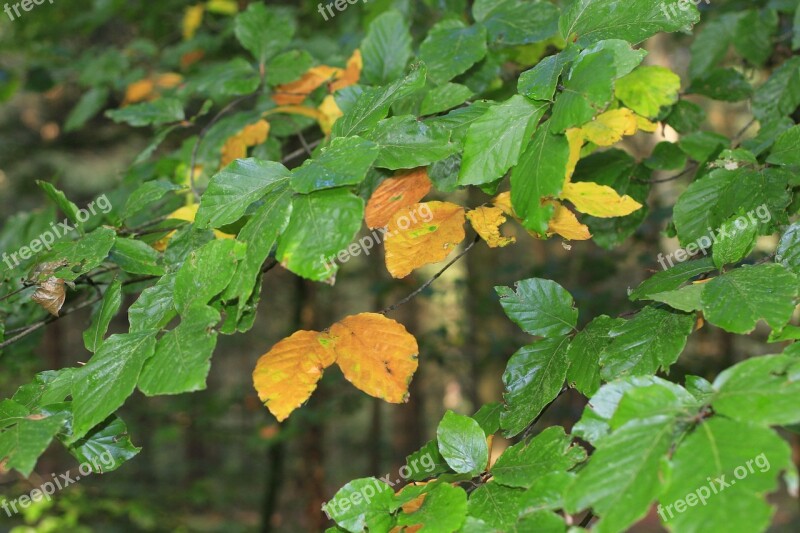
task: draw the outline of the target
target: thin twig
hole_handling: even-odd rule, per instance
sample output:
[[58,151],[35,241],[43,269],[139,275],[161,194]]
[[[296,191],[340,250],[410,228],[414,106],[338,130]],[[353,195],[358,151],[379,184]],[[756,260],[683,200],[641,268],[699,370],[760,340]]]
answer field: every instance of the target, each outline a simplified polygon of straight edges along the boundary
[[592,520],[594,516],[592,511],[589,511],[583,519],[579,525],[579,527],[583,527],[584,528],[589,525],[590,521]]
[[736,148],[739,144],[744,133],[756,122],[756,118],[753,118],[737,133],[733,140],[732,148]]
[[651,180],[644,180],[636,179],[636,181],[649,184],[662,183],[676,180],[688,174],[697,169],[697,165],[691,165],[680,173],[676,175],[667,178]]
[[319,138],[319,140],[309,143],[307,147],[302,147],[284,156],[281,161],[282,163],[286,163],[294,159],[299,156],[307,153],[307,149],[313,150],[316,147],[324,140]]
[[25,282],[22,287],[5,295],[1,297],[0,296],[0,301],[2,301],[23,291],[33,286],[33,284],[28,284],[30,283]]
[[76,306],[66,310],[57,316],[50,316],[43,320],[26,327],[19,333],[0,343],[0,350],[31,334],[46,325],[72,313],[89,306],[101,300],[103,296],[88,300],[87,300]]
[[480,236],[476,235],[475,239],[462,251],[430,279],[414,291],[404,298],[394,304],[379,311],[379,314],[385,314],[403,305],[415,297],[420,293],[426,289],[448,269],[470,251],[470,250],[475,244],[481,240]]
[[566,392],[570,388],[565,384],[554,399],[549,402],[528,426],[525,431],[523,435],[523,440],[527,438],[532,431],[537,422],[541,419],[546,412],[555,402],[558,398]]

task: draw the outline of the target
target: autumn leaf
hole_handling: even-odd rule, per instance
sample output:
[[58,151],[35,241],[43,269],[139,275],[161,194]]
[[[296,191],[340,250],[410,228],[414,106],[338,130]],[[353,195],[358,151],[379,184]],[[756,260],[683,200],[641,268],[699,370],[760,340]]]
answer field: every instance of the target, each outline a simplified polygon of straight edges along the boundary
[[275,417],[280,421],[284,420],[297,408],[307,401],[315,389],[325,369],[334,363],[336,357],[332,347],[331,339],[326,334],[313,331],[300,330],[280,341],[259,359],[253,374],[254,386],[261,400]]
[[273,100],[279,105],[301,105],[311,93],[325,83],[330,83],[330,93],[358,82],[362,66],[362,61],[360,52],[357,48],[349,59],[345,69],[323,65],[312,67],[297,80],[289,83],[277,86],[273,95]]
[[492,204],[496,207],[500,209],[504,214],[513,218],[516,220],[519,220],[515,213],[514,214],[513,207],[511,201],[510,191],[505,191],[507,192],[500,193],[492,200]]
[[550,202],[555,206],[554,214],[549,223],[548,230],[548,235],[557,234],[568,240],[590,240],[591,234],[587,226],[579,222],[575,214],[562,204],[555,201]]
[[160,94],[159,89],[168,89],[176,87],[183,81],[183,77],[176,73],[163,73],[134,82],[127,86],[123,101],[123,105],[133,104],[158,98]]
[[650,121],[646,118],[639,115],[635,115],[637,122],[637,128],[641,131],[645,132],[650,133],[657,131],[658,123]]
[[585,142],[582,130],[579,128],[572,128],[565,131],[569,147],[569,155],[564,184],[569,183],[573,175],[581,154],[581,150]]
[[490,248],[504,247],[517,241],[515,237],[505,237],[501,235],[499,227],[506,221],[502,208],[497,207],[481,206],[471,211],[467,212],[466,216],[473,228],[487,244]]
[[325,135],[330,135],[333,125],[343,114],[332,95],[327,95],[317,109],[322,115],[317,119],[321,129]]
[[636,201],[628,195],[620,196],[615,190],[610,187],[591,182],[566,183],[561,198],[569,200],[579,212],[602,218],[608,218],[626,216],[641,208],[642,204]]
[[191,40],[195,35],[197,30],[202,23],[205,7],[200,4],[192,6],[185,7],[183,22],[182,23],[182,32],[184,40]]
[[42,307],[52,315],[58,317],[61,309],[65,301],[66,293],[64,280],[56,277],[51,277],[38,284],[36,291],[32,294],[32,300]]
[[374,313],[362,313],[344,319],[331,326],[329,334],[334,343],[337,364],[341,369],[346,379],[363,392],[391,403],[401,403],[407,401],[410,381],[418,366],[417,358],[419,351],[416,339],[399,323],[380,314]]
[[225,15],[235,15],[238,11],[238,2],[235,0],[210,0],[206,5],[208,12]]
[[636,115],[629,109],[621,108],[605,112],[596,117],[594,120],[582,126],[581,129],[582,136],[587,140],[599,146],[610,146],[620,141],[625,135],[633,135],[637,130],[637,122]]
[[270,125],[267,121],[262,119],[255,123],[247,126],[235,135],[229,138],[223,146],[220,167],[224,167],[237,159],[245,158],[247,155],[247,148],[255,146],[266,141],[270,130]]
[[373,193],[367,204],[365,212],[365,222],[370,229],[381,228],[387,226],[392,217],[398,210],[411,205],[422,199],[430,190],[432,185],[425,167],[412,170],[400,172],[395,177],[384,180]]
[[[184,206],[174,211],[167,216],[167,219],[180,220],[190,222],[194,222],[197,212],[199,208],[199,204],[193,203],[190,205]],[[174,235],[176,231],[172,231],[151,245],[155,250],[162,252],[166,249],[170,240]],[[230,234],[217,230],[213,230],[215,237],[219,239],[234,239],[235,235]]]
[[[465,219],[464,209],[460,206],[446,202],[433,201],[425,203],[414,204],[395,213],[387,226],[387,235],[385,239],[385,258],[387,269],[394,278],[405,278],[416,268],[445,259],[465,237],[464,223]],[[425,212],[429,216],[422,216]]]
[[363,68],[363,62],[360,50],[356,49],[348,60],[345,70],[339,73],[336,80],[331,85],[331,91],[334,92],[344,88],[348,86],[356,84],[359,80],[362,68]]

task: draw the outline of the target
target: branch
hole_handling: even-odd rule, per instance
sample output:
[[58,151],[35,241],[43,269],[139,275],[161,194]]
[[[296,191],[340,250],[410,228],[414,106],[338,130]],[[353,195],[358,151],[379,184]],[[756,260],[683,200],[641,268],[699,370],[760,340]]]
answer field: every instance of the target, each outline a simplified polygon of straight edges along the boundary
[[430,279],[410,294],[404,298],[392,305],[383,309],[379,314],[385,314],[403,305],[415,297],[427,288],[447,270],[465,255],[466,255],[475,244],[481,240],[480,236],[476,235],[475,239],[462,251]]
[[564,385],[555,398],[548,403],[536,417],[528,426],[525,431],[523,435],[523,440],[527,438],[532,431],[535,425],[543,416],[546,412],[555,402],[558,398],[566,392],[570,388],[566,385]]

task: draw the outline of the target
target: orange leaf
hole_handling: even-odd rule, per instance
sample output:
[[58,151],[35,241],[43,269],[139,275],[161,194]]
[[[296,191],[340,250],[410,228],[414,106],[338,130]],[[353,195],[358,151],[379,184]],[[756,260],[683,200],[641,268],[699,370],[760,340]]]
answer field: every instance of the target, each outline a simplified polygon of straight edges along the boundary
[[363,64],[362,57],[359,49],[356,49],[348,60],[345,70],[341,71],[334,82],[331,85],[331,91],[333,92],[357,83],[359,80]]
[[332,326],[329,334],[334,343],[336,360],[346,379],[363,392],[391,403],[401,403],[407,401],[410,381],[418,366],[418,346],[415,338],[409,334],[403,325],[380,314],[374,313],[363,313],[343,319]]
[[276,87],[273,99],[278,105],[297,105],[303,103],[308,95],[326,82],[334,79],[343,69],[322,65],[310,68],[299,80]]
[[144,79],[131,83],[126,89],[123,105],[142,102],[143,101],[151,99],[154,95],[154,82],[149,79]]
[[394,278],[402,278],[408,275],[415,269],[427,264],[439,262],[447,257],[465,237],[464,223],[466,214],[461,206],[446,202],[433,201],[425,203],[415,204],[395,213],[387,227],[388,231],[385,241],[385,258],[387,269]]
[[499,227],[506,221],[502,208],[496,207],[491,207],[481,206],[467,213],[466,216],[469,220],[473,228],[487,244],[491,248],[508,246],[506,245],[516,242],[516,237],[503,237],[500,233]]
[[511,201],[510,191],[506,191],[497,195],[492,201],[492,204],[496,207],[502,210],[505,215],[510,216],[516,220],[518,220],[514,212],[513,207]]
[[367,204],[365,212],[365,221],[370,229],[385,227],[396,212],[421,200],[430,190],[432,185],[425,168],[422,167],[414,170],[398,173],[395,177],[384,180],[373,193]]
[[268,352],[261,356],[253,373],[254,386],[260,397],[272,414],[280,421],[285,420],[294,410],[302,405],[311,396],[323,374],[324,370],[335,362],[335,355],[329,336],[320,332],[301,330],[280,341]]
[[235,135],[228,139],[222,149],[222,154],[220,166],[225,167],[233,161],[237,159],[245,158],[247,154],[247,148],[260,144],[266,141],[270,130],[270,126],[268,122],[264,120],[260,120],[257,122],[247,126]]

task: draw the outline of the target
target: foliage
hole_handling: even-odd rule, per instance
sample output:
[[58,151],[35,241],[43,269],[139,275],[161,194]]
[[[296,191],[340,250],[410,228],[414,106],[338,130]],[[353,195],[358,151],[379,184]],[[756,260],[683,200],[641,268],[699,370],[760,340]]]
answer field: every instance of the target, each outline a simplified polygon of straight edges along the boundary
[[[701,13],[674,0],[476,1],[469,10],[463,2],[425,2],[434,23],[423,31],[389,2],[376,3],[362,40],[341,53],[312,52],[291,9],[254,3],[240,11],[236,2],[210,2],[185,8],[181,43],[160,51],[156,42],[135,42],[82,58],[77,79],[61,79],[84,90],[65,126],[72,131],[106,119],[148,131],[152,142],[133,162],[101,220],[79,221],[79,208],[51,183],[42,183],[43,194],[80,230],[60,237],[51,249],[34,251],[5,277],[0,339],[6,351],[43,317],[95,305],[83,342],[92,355],[85,366],[44,371],[0,404],[0,454],[4,467],[28,476],[52,441],[57,440],[78,460],[105,449],[122,463],[138,453],[116,412],[137,389],[148,396],[203,390],[218,336],[250,330],[261,293],[261,277],[276,264],[305,279],[331,283],[363,226],[385,229],[385,266],[395,279],[448,258],[467,240],[466,221],[490,248],[514,244],[499,228],[510,219],[538,239],[589,240],[609,249],[634,234],[644,219],[654,169],[694,174],[674,206],[671,230],[693,258],[653,275],[628,296],[638,307],[580,322],[572,295],[553,280],[534,278],[496,289],[500,309],[533,339],[511,356],[503,376],[504,402],[482,408],[473,417],[447,412],[434,440],[417,453],[438,457],[437,468],[397,492],[373,477],[345,485],[331,502],[336,531],[566,531],[585,510],[597,517],[593,531],[625,531],[657,504],[663,525],[674,531],[761,531],[769,525],[772,509],[765,500],[782,475],[796,492],[798,477],[778,428],[800,423],[800,365],[794,345],[735,364],[711,382],[687,375],[683,385],[660,378],[678,360],[690,335],[703,326],[743,335],[765,322],[775,342],[800,338],[791,320],[797,304],[800,261],[797,215],[800,61],[785,45],[773,46],[780,30],[797,19],[793,2],[760,2],[746,9],[721,9],[696,29],[689,78],[642,62],[648,53],[637,45],[657,33],[691,30]],[[409,383],[425,356],[404,326],[376,311],[342,318],[325,331],[297,331],[264,353],[253,373],[254,385],[267,408],[282,422],[308,399],[325,369],[335,362],[354,387],[395,404],[407,401]],[[727,101],[749,100],[760,133],[744,142],[702,130],[702,111],[679,92]],[[8,254],[26,246],[55,223],[55,209],[19,214],[4,226],[0,241]],[[590,399],[571,435],[558,425],[531,434],[546,407],[570,388]],[[614,146],[628,136],[653,132],[666,123],[683,135],[681,141],[659,143],[650,158],[639,163]],[[673,512],[674,502],[724,476],[741,482],[681,511]],[[738,68],[725,66],[730,46],[751,67],[775,66],[766,81],[754,87]],[[130,293],[138,296],[128,312],[129,332],[107,336],[109,323]],[[465,206],[457,189],[473,189],[487,196],[483,205]],[[490,461],[495,434],[517,441]],[[758,237],[778,235],[771,254],[753,250]],[[752,469],[756,457],[764,457],[768,468]],[[298,135],[304,150],[287,150]],[[164,141],[177,138],[182,142],[172,151]]]

